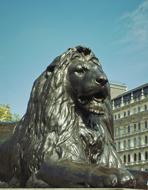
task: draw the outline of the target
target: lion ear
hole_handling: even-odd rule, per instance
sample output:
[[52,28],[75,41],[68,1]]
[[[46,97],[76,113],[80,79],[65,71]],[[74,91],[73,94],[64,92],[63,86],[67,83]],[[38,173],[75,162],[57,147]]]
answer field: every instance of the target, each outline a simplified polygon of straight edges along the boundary
[[46,72],[53,72],[55,68],[59,63],[60,59],[60,56],[56,57],[50,65],[46,68]]
[[56,64],[52,63],[46,68],[46,72],[53,72],[56,66]]
[[55,65],[51,63],[46,69],[45,72],[45,78],[47,79],[54,70],[54,69],[56,65]]

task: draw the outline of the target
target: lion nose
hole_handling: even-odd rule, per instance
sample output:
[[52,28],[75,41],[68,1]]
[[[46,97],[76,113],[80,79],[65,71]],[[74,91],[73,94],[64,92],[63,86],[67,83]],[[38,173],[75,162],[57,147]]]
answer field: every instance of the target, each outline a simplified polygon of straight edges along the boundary
[[97,78],[96,79],[96,83],[102,86],[103,86],[108,82],[108,78],[107,80],[106,76],[102,75]]

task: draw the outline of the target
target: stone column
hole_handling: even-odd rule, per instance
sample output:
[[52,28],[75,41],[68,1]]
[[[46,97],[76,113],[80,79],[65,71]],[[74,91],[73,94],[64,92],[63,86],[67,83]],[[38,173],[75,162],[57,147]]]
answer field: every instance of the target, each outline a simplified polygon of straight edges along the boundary
[[133,92],[131,92],[131,103],[135,102],[134,101],[133,96]]
[[112,100],[112,110],[116,109],[115,108],[114,104],[114,100]]
[[121,107],[124,106],[123,97],[122,95],[121,100]]
[[142,87],[141,92],[141,100],[144,99],[144,91]]

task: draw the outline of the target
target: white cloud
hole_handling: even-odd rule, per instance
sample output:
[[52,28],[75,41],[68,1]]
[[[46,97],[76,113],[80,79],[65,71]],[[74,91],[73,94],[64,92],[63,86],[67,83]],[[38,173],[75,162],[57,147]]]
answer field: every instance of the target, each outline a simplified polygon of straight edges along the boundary
[[121,17],[120,22],[121,20],[122,27],[121,25],[122,31],[122,36],[120,42],[133,46],[133,45],[137,47],[138,49],[142,49],[148,47],[148,0],[146,0],[140,4],[134,11],[127,13]]

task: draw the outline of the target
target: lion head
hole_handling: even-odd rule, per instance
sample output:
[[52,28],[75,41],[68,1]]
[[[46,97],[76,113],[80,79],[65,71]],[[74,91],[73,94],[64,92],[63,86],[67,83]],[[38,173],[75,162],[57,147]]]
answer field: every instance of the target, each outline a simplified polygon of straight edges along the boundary
[[72,94],[73,99],[75,100],[75,104],[81,109],[83,109],[87,112],[91,112],[95,114],[101,115],[105,113],[104,106],[104,101],[109,95],[109,90],[107,77],[103,71],[98,59],[96,57],[92,56],[80,56],[80,52],[79,54],[77,53],[74,58],[71,59],[71,63],[69,66],[67,79],[69,84],[68,85]]

